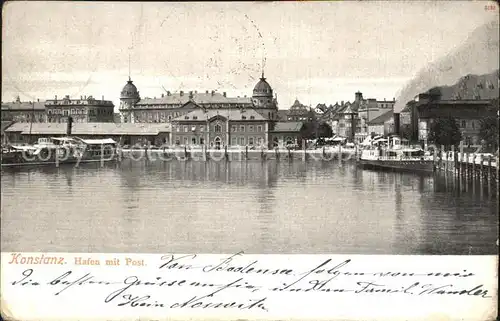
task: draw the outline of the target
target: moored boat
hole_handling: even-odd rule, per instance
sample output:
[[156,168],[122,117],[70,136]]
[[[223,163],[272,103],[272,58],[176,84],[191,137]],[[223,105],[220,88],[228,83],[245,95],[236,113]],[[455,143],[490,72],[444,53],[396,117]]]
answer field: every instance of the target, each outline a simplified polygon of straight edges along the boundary
[[45,165],[76,164],[90,162],[107,162],[117,160],[117,142],[111,139],[83,139],[73,136],[71,137],[62,137],[40,138],[37,144],[29,146],[20,146],[10,145],[6,148],[2,148],[1,163],[1,167],[8,167],[34,165]]
[[430,173],[434,171],[434,164],[432,156],[427,155],[421,148],[414,148],[400,145],[400,137],[390,137],[388,140],[388,144],[387,148],[380,146],[372,146],[372,148],[362,149],[359,159],[359,165],[364,168],[404,171],[419,172],[425,172]]

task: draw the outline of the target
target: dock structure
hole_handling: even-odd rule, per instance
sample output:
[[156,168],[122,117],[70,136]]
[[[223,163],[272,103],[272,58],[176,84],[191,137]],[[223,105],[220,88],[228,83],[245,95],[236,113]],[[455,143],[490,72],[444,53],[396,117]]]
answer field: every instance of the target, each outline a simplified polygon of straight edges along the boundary
[[441,155],[434,155],[434,170],[448,175],[452,175],[461,181],[474,181],[478,180],[484,184],[496,186],[498,185],[498,174],[499,170],[498,166],[499,160],[498,156],[494,156],[490,154],[480,154],[452,151],[439,153]]
[[175,147],[158,149],[151,148],[135,149],[120,149],[119,152],[122,158],[128,158],[138,160],[142,159],[149,160],[161,160],[165,161],[176,160],[187,161],[185,160],[200,161],[207,161],[211,160],[220,161],[237,161],[258,160],[263,161],[268,160],[285,161],[305,161],[309,160],[322,161],[330,161],[334,160],[345,161],[356,160],[356,150],[342,147],[314,149],[298,149],[280,148],[268,149],[258,148],[252,149],[246,146],[235,148],[224,147],[219,149],[202,147],[198,148]]

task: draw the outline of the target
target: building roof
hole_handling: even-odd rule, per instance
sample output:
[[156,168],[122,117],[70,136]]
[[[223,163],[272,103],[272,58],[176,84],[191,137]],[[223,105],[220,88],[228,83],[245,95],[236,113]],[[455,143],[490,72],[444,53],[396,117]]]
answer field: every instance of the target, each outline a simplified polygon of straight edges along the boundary
[[[157,135],[161,132],[171,132],[171,125],[167,123],[73,123],[72,132],[73,135]],[[67,129],[67,123],[31,123],[31,134],[36,135],[52,135],[65,134]],[[6,129],[5,132],[21,132],[21,134],[30,134],[30,123],[15,123]]]
[[14,123],[13,121],[1,121],[1,132],[4,132],[8,127]]
[[220,116],[230,120],[243,120],[247,121],[251,120],[260,121],[265,121],[266,119],[261,115],[253,109],[246,108],[248,109],[206,109],[208,110],[198,109],[193,111],[185,115],[176,118],[172,121],[186,121],[199,120],[201,121],[213,118],[213,117]]
[[394,111],[390,110],[385,113],[367,122],[370,125],[379,125],[383,124],[387,121],[391,119],[392,116],[393,118],[393,112]]
[[271,132],[298,132],[302,129],[303,125],[303,123],[301,122],[276,122],[275,125],[274,130]]
[[31,102],[24,102],[17,101],[13,102],[2,102],[1,105],[1,110],[34,110],[45,110],[45,102],[41,101]]
[[136,86],[135,86],[130,78],[129,79],[123,88],[120,95],[120,98],[128,99],[130,98],[135,99],[139,99],[140,96]]
[[214,92],[197,93],[197,92],[188,93],[181,92],[177,93],[170,93],[159,98],[143,98],[135,105],[139,106],[156,105],[183,105],[191,101],[198,105],[211,104],[252,104],[251,97],[227,97],[220,93]]
[[278,110],[277,113],[278,119],[283,120],[287,120],[288,110]]
[[271,87],[264,76],[264,74],[262,74],[262,76],[259,81],[255,86],[253,90],[253,96],[264,97],[272,97],[273,95],[272,89]]

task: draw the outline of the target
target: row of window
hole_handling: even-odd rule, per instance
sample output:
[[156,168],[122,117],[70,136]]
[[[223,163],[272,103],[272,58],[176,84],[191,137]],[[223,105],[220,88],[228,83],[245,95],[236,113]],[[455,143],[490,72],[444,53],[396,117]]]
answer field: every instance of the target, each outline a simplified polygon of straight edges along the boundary
[[[247,129],[248,131],[249,132],[262,132],[263,130],[263,126],[261,125],[253,126],[255,125],[232,125],[231,128],[231,132],[246,132]],[[206,125],[177,125],[179,126],[174,126],[177,133],[178,132],[190,132],[188,131],[196,132],[194,131],[205,132],[206,130]],[[222,126],[218,124],[217,123],[214,127],[214,132],[222,132]]]
[[87,114],[94,115],[113,115],[113,110],[111,109],[89,109],[91,110],[83,109],[72,109],[68,110],[54,109],[55,110],[49,109],[48,111],[48,115],[61,115],[65,116],[72,115],[83,115],[89,113]]
[[[234,146],[240,145],[241,146],[246,146],[247,143],[250,147],[256,144],[258,145],[262,145],[264,141],[265,140],[261,137],[232,137],[231,140],[231,145]],[[184,137],[182,141],[183,145],[204,145],[206,140],[202,137]],[[176,146],[181,144],[181,138],[176,138],[175,142]]]
[[473,120],[465,121],[467,120],[462,120],[458,123],[460,124],[460,128],[465,128],[469,127],[466,125],[470,124],[470,128],[475,129],[476,127],[476,122]]

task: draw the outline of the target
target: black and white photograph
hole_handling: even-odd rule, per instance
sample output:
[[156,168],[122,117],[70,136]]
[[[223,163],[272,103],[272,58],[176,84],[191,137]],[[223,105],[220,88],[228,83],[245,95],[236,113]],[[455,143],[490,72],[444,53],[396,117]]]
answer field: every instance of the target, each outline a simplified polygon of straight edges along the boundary
[[2,33],[1,174],[1,253],[168,253],[321,255],[498,255],[499,68],[499,5],[493,1],[393,1],[179,2],[7,1],[3,6]]

